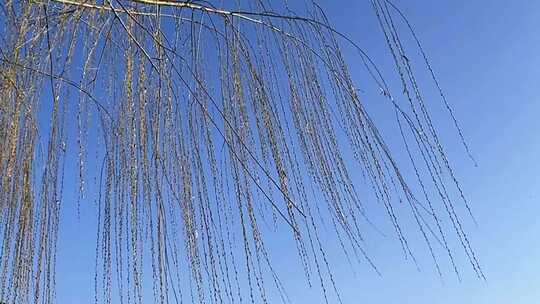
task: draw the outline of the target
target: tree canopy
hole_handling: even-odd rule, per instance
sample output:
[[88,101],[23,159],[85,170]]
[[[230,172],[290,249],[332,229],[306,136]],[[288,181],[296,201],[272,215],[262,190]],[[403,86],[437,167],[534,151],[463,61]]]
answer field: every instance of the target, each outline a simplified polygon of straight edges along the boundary
[[[239,1],[218,7],[207,1],[137,0],[84,1],[80,0],[3,1],[0,16],[0,235],[2,244],[0,266],[0,297],[10,302],[54,303],[56,252],[62,205],[86,202],[89,193],[96,192],[97,217],[95,287],[97,302],[143,303],[143,293],[151,293],[158,303],[174,302],[185,297],[200,303],[270,302],[267,289],[275,287],[284,303],[289,301],[266,244],[268,237],[277,233],[291,237],[308,283],[320,286],[325,300],[329,292],[339,295],[321,231],[328,226],[347,258],[364,260],[378,271],[363,243],[364,235],[376,231],[364,204],[372,199],[384,210],[406,257],[416,260],[400,222],[404,215],[412,218],[423,238],[440,275],[439,259],[448,259],[459,278],[460,272],[448,240],[456,239],[475,273],[483,279],[482,269],[461,222],[463,211],[473,216],[437,131],[432,115],[417,73],[424,73],[455,128],[466,153],[470,154],[455,116],[412,26],[398,7],[388,0],[369,0],[395,67],[390,71],[381,70],[356,41],[333,27],[322,6],[308,0],[303,7],[283,1]],[[394,133],[402,139],[408,167],[413,169],[413,178],[408,178],[366,107],[341,49],[345,46],[354,50],[369,80],[392,110],[387,115],[396,121]],[[77,179],[78,201],[63,201],[65,179]],[[400,89],[392,89],[384,75],[398,76]],[[395,204],[407,204],[410,214],[395,211]],[[75,162],[76,173],[65,171],[70,160]]]

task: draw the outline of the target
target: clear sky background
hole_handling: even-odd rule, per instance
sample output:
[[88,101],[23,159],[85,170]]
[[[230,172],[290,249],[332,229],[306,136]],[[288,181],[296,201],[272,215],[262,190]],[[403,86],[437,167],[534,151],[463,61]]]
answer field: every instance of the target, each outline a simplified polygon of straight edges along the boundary
[[[537,303],[540,298],[540,203],[540,2],[522,0],[456,1],[395,0],[413,23],[459,121],[473,153],[478,162],[478,168],[473,165],[458,142],[455,130],[444,125],[439,129],[459,179],[470,200],[479,226],[469,225],[467,229],[487,277],[487,282],[477,279],[464,260],[458,262],[464,278],[460,283],[447,266],[444,270],[444,278],[439,278],[426,254],[417,249],[422,264],[420,273],[411,262],[403,259],[397,241],[391,238],[372,238],[366,247],[382,272],[381,278],[363,263],[351,269],[347,263],[334,259],[332,263],[344,303],[411,303],[418,304],[429,303],[522,304]],[[92,303],[95,247],[95,219],[87,215],[79,221],[63,223],[60,234],[57,303]],[[392,73],[387,51],[367,1],[327,0],[321,3],[335,27],[363,46],[382,67]],[[277,242],[269,250],[283,254],[276,262],[293,303],[324,303],[318,290],[308,288],[295,254]],[[376,87],[359,76],[358,83],[368,97],[378,91]],[[352,73],[361,68],[358,58],[346,49]],[[381,128],[394,121],[374,113]],[[82,205],[81,214],[96,214],[92,205]],[[62,211],[73,218],[73,210],[69,206]]]

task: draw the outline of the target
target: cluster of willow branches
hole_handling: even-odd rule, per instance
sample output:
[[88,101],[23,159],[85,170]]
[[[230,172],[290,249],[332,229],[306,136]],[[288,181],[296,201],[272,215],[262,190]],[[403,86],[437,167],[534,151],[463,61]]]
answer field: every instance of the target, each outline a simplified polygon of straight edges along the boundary
[[[312,2],[300,17],[285,2],[277,4],[260,0],[220,9],[205,1],[133,0],[78,0],[22,1],[2,2],[0,56],[0,298],[9,303],[53,303],[55,299],[55,270],[66,152],[70,126],[76,126],[77,177],[81,201],[89,190],[87,176],[93,169],[99,178],[98,217],[95,284],[96,302],[142,303],[149,292],[158,303],[180,302],[186,298],[198,303],[269,303],[269,285],[287,302],[286,292],[273,263],[266,241],[275,230],[290,235],[309,284],[319,285],[326,300],[330,291],[339,295],[321,231],[321,222],[329,224],[347,257],[365,260],[376,269],[363,247],[363,227],[372,225],[350,170],[360,170],[388,216],[405,254],[415,260],[394,206],[397,201],[405,201],[432,255],[437,271],[441,272],[434,245],[441,246],[459,276],[448,238],[457,238],[478,277],[484,276],[455,209],[456,202],[469,208],[442,147],[397,28],[399,23],[418,42],[408,22],[393,4],[384,0],[370,0],[402,83],[403,95],[394,96],[376,66],[354,42],[331,27],[322,9]],[[391,104],[420,189],[419,194],[411,190],[391,152],[367,112],[350,75],[338,39],[351,44],[384,96]],[[419,43],[418,49],[450,115],[456,121]],[[96,147],[99,158],[89,160],[89,147]]]

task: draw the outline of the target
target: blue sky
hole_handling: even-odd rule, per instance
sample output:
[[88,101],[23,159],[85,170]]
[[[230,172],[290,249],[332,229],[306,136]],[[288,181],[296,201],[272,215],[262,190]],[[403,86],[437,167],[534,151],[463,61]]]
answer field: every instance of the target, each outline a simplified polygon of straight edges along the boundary
[[[377,276],[366,264],[359,264],[352,269],[336,255],[332,263],[344,303],[476,303],[535,303],[540,296],[540,257],[540,246],[537,239],[540,235],[540,222],[537,218],[540,208],[540,119],[540,1],[464,1],[415,1],[395,1],[414,25],[459,120],[479,167],[473,166],[459,142],[455,130],[441,122],[440,132],[461,183],[470,200],[479,226],[468,225],[467,228],[487,277],[487,283],[477,279],[464,260],[457,262],[463,273],[463,281],[459,282],[447,266],[441,281],[425,253],[419,247],[421,273],[400,255],[398,242],[391,238],[371,238],[367,248],[382,272],[382,277]],[[93,284],[95,233],[95,218],[86,215],[81,220],[66,223],[61,227],[58,260],[58,303],[93,303]],[[327,1],[321,3],[328,11],[328,16],[337,28],[364,47],[382,67],[392,73],[388,54],[367,1]],[[322,303],[319,291],[307,287],[295,254],[288,251],[286,246],[276,240],[269,249],[281,257],[276,266],[281,273],[293,303]],[[377,112],[373,113],[382,129],[392,130],[390,118],[387,122],[376,101],[368,99],[378,88],[358,75],[358,84],[365,90],[367,106]],[[361,68],[357,57],[345,47],[353,75]],[[96,214],[93,205],[82,205],[82,214]],[[73,209],[67,205],[63,212],[73,217]],[[445,117],[443,113],[435,114],[435,119]]]

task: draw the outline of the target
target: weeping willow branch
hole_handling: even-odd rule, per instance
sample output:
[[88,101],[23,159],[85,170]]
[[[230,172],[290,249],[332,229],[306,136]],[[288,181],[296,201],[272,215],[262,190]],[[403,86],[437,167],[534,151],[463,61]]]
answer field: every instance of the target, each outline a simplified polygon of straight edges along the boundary
[[[318,285],[327,304],[331,293],[340,300],[339,288],[323,233],[329,228],[349,263],[365,262],[378,273],[376,263],[364,247],[366,233],[379,232],[381,223],[370,215],[377,206],[387,215],[388,225],[406,257],[419,264],[402,222],[412,220],[425,243],[439,276],[444,274],[441,259],[448,260],[459,279],[461,275],[457,254],[464,256],[479,279],[485,277],[463,224],[462,209],[473,215],[443,146],[432,117],[433,98],[423,91],[418,71],[427,72],[443,106],[470,157],[463,133],[412,25],[394,3],[382,0],[368,1],[374,11],[395,68],[385,74],[356,42],[332,27],[322,8],[313,2],[299,17],[287,3],[253,1],[219,9],[204,1],[107,0],[103,2],[66,0],[36,1],[5,1],[0,12],[0,247],[0,298],[9,303],[54,303],[56,254],[63,205],[64,179],[67,151],[77,151],[77,205],[95,199],[97,212],[95,302],[142,303],[148,293],[158,302],[269,303],[272,288],[285,304],[290,301],[274,263],[276,252],[266,243],[277,235],[288,235],[309,285]],[[362,65],[395,116],[395,132],[403,141],[404,162],[385,140],[359,94],[341,50],[342,43],[357,51]],[[423,70],[412,63],[416,53],[406,52],[401,26],[411,35],[423,64]],[[397,76],[400,94],[383,75]],[[92,177],[100,182],[87,186]]]

